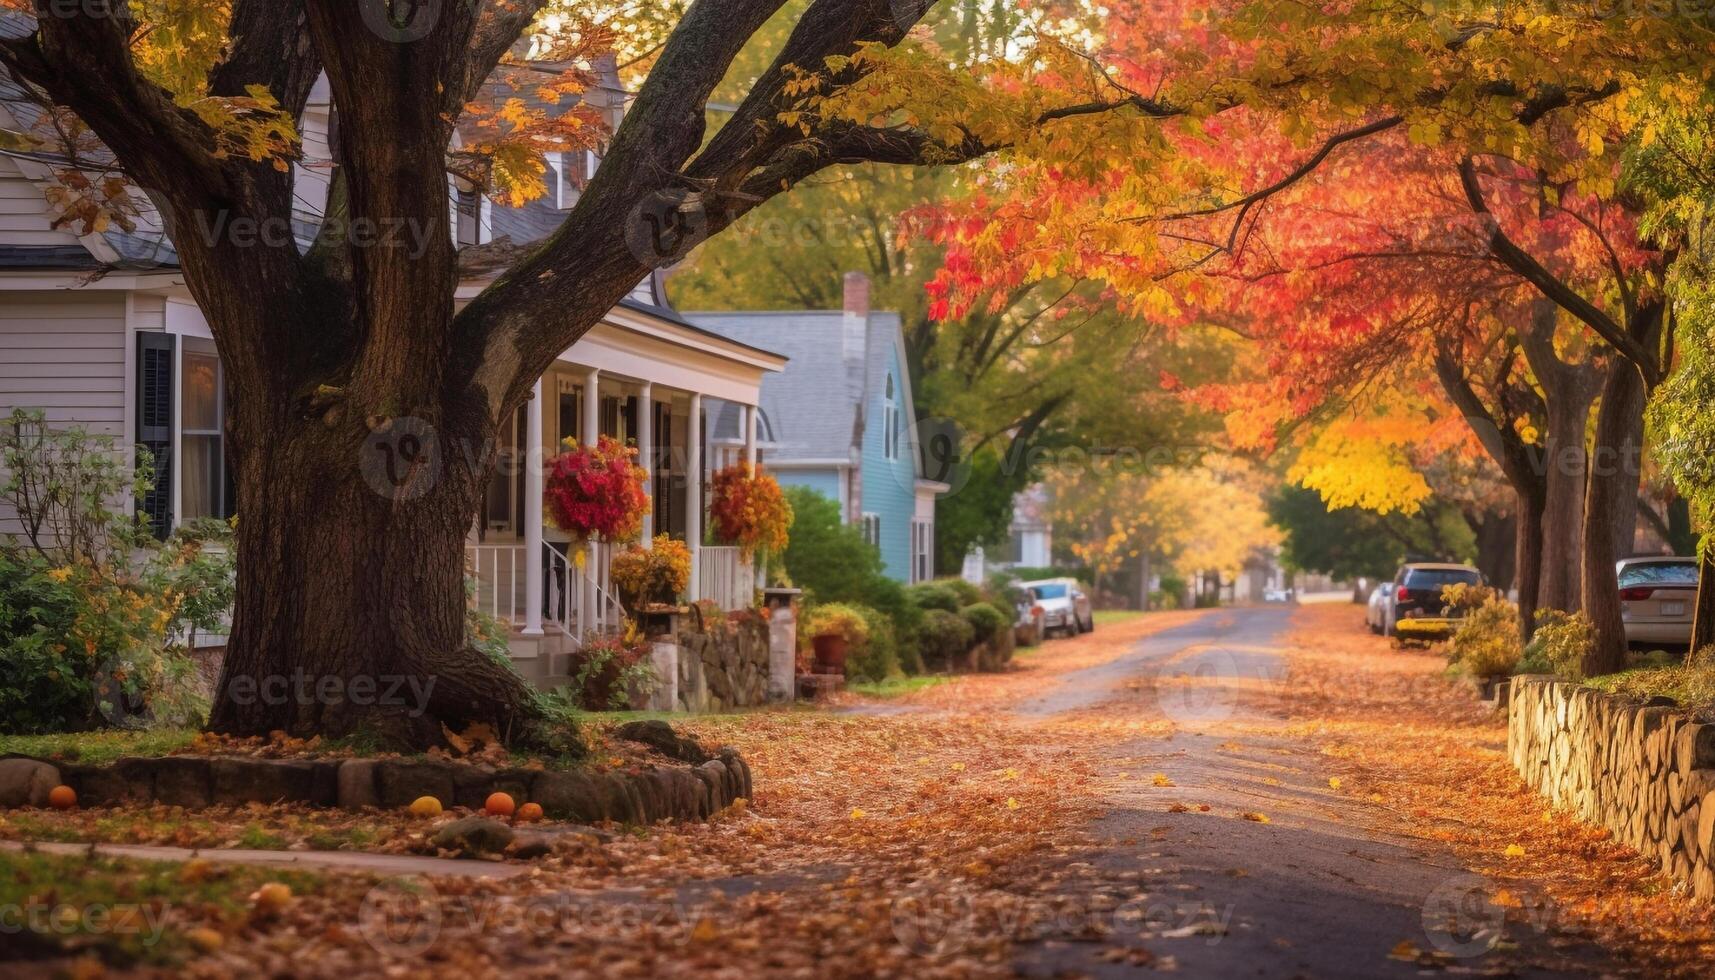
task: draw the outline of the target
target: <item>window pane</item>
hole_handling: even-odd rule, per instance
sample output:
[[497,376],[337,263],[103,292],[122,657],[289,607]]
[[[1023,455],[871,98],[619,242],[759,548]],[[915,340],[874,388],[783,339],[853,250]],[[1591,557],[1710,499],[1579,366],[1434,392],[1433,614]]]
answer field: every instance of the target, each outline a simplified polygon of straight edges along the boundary
[[186,352],[183,358],[183,380],[181,409],[183,430],[215,432],[220,429],[218,389],[218,358],[209,355]]
[[184,483],[181,492],[181,520],[223,516],[220,505],[224,483],[221,454],[220,438],[215,436],[184,435],[182,439],[182,459],[181,472]]

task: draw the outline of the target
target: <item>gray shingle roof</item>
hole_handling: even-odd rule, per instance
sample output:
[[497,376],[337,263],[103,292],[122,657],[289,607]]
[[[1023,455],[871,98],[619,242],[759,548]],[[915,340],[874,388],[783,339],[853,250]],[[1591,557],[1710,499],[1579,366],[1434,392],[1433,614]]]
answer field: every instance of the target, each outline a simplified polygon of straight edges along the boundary
[[[728,338],[785,355],[790,361],[782,373],[764,376],[759,399],[776,447],[769,452],[771,462],[848,459],[861,450],[863,418],[861,414],[869,393],[877,390],[901,327],[897,312],[869,313],[863,336],[864,357],[849,364],[844,355],[844,313],[840,311],[765,312],[689,312],[682,314],[696,324]],[[739,436],[738,406],[723,405],[710,422],[714,438],[735,438]]]

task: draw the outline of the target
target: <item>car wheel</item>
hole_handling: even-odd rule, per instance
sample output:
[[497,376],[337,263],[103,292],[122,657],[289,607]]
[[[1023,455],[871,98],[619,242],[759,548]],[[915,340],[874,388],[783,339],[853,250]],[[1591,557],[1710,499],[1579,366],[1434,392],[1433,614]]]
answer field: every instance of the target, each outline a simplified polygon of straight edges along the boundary
[[1089,633],[1093,633],[1095,626],[1093,612],[1088,620],[1087,620],[1084,632]]
[[1384,624],[1382,634],[1388,637],[1395,637],[1397,634],[1394,621],[1390,615],[1384,619]]

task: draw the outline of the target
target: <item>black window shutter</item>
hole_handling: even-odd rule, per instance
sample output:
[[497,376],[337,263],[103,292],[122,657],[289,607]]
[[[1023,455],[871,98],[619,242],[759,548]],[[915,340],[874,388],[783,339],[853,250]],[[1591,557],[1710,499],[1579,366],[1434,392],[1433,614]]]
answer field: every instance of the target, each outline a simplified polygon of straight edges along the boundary
[[152,489],[139,500],[141,517],[148,522],[151,531],[158,539],[165,539],[173,527],[172,496],[173,462],[171,456],[173,435],[174,361],[175,336],[159,332],[138,332],[137,368],[136,443],[149,451],[153,459]]

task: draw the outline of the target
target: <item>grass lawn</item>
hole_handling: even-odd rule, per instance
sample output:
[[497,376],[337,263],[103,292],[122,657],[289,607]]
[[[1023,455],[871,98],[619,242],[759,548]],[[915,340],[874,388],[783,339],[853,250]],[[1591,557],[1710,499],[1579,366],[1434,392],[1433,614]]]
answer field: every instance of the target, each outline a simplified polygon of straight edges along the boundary
[[106,730],[76,733],[59,733],[40,735],[0,735],[0,755],[19,754],[48,759],[58,759],[94,764],[110,762],[125,756],[158,756],[168,754],[189,744],[197,733],[193,728],[137,731],[125,730]]
[[8,922],[10,952],[30,958],[93,954],[109,964],[171,964],[195,954],[197,945],[222,944],[227,936],[261,921],[251,895],[265,883],[286,884],[293,897],[316,893],[323,879],[311,873],[201,862],[175,863],[33,853],[0,852],[0,908],[12,909],[17,917]]
[[1095,625],[1114,625],[1134,620],[1146,616],[1145,612],[1138,610],[1096,610],[1092,613]]
[[922,675],[891,677],[879,682],[866,682],[850,684],[847,689],[865,696],[884,699],[904,695],[936,686],[951,681],[951,677],[939,675]]

